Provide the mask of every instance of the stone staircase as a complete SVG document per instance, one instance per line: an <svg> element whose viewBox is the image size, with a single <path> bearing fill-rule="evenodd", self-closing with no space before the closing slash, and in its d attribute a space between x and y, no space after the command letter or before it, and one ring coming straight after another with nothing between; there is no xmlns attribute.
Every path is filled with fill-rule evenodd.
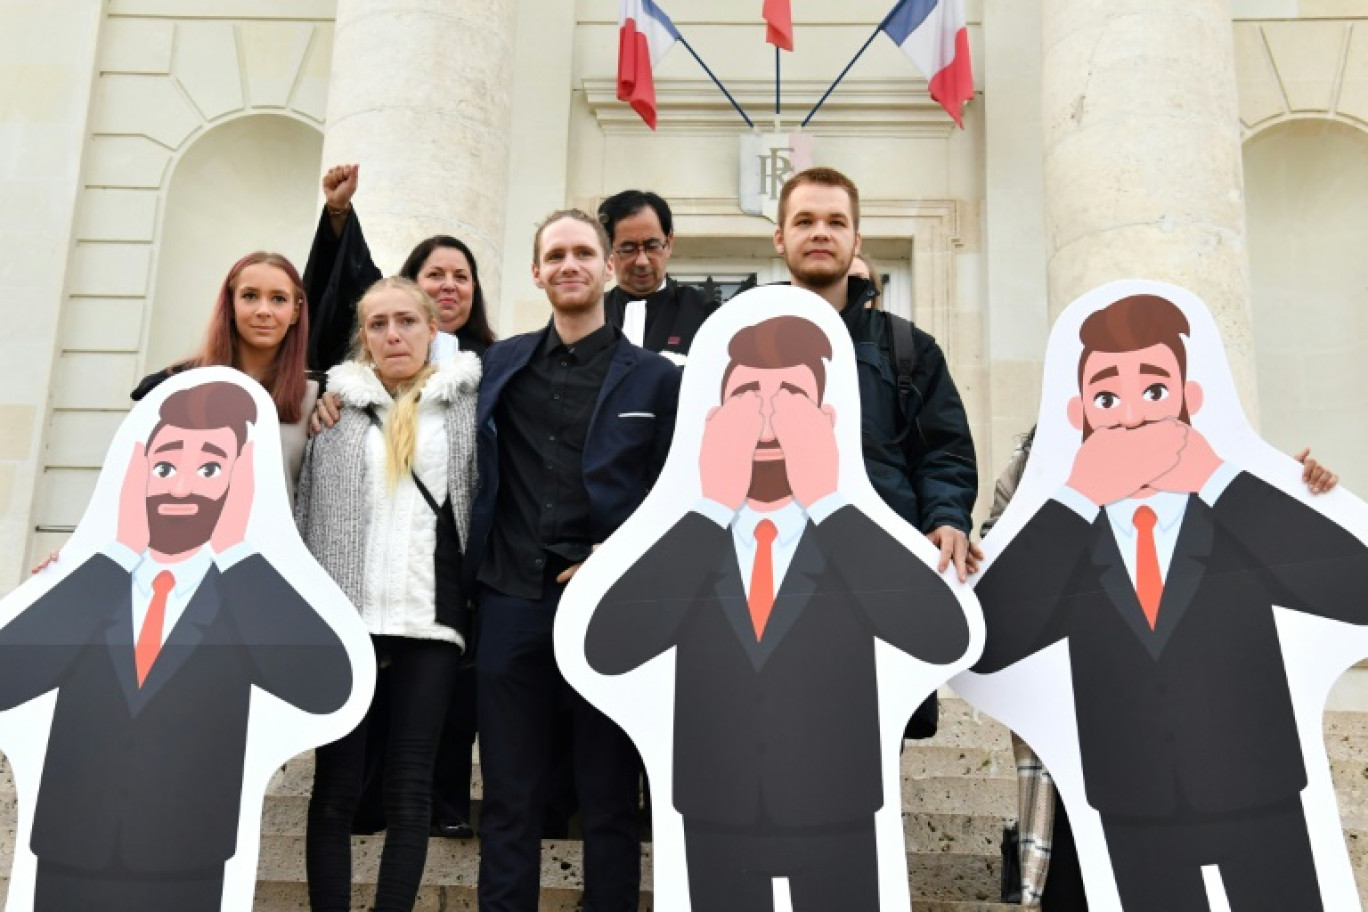
<svg viewBox="0 0 1368 912"><path fill-rule="evenodd" d="M935 739L909 743L902 757L903 805L913 912L1007 912L1016 907L999 903L1001 830L1016 817L1015 773L1006 729L994 720L971 709L963 700L943 697L940 732ZM272 779L263 811L262 838L255 909L261 912L307 912L304 861L305 813L312 775L312 755L306 754L293 759ZM1368 897L1368 712L1330 712L1326 714L1325 735L1347 841L1362 897ZM433 839L417 908L423 912L453 912L476 909L477 840ZM544 842L540 912L577 912L580 898L581 844L574 840ZM373 894L383 836L353 839L354 877L353 909L365 910ZM6 764L0 784L0 870L8 871L13 847L16 797ZM650 844L644 846L642 910L652 910ZM477 767L473 793L479 796L481 784Z"/></svg>
<svg viewBox="0 0 1368 912"><path fill-rule="evenodd" d="M994 902L999 896L1001 834L1016 815L1015 773L1007 731L999 723L970 709L961 699L943 699L940 731L936 739L909 743L902 759L904 821L914 912L1004 912L1015 907ZM312 772L312 758L304 754L293 760L273 778L264 810L256 908L260 912L305 912L308 908L303 865L305 810ZM433 839L417 909L429 912L476 909L477 840ZM540 912L574 912L578 907L582 873L579 841L544 841ZM373 894L383 836L353 838L354 909L363 910ZM652 909L650 844L644 846L642 910ZM472 791L478 798L482 784L477 763Z"/></svg>

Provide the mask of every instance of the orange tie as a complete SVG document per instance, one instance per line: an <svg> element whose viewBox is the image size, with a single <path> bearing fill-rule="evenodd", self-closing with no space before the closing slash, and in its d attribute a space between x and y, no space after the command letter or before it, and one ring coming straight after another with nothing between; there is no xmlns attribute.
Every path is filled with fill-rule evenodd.
<svg viewBox="0 0 1368 912"><path fill-rule="evenodd" d="M757 524L754 531L756 546L748 602L751 617L757 640L761 640L774 603L774 578L772 544L777 536L777 529L772 521L765 519Z"/></svg>
<svg viewBox="0 0 1368 912"><path fill-rule="evenodd" d="M167 597L176 582L171 572L163 570L152 581L153 595L135 647L135 661L138 685L142 686L161 648Z"/></svg>
<svg viewBox="0 0 1368 912"><path fill-rule="evenodd" d="M1149 506L1142 506L1136 509L1132 520L1137 532L1136 588L1138 598L1151 629L1155 629L1163 590L1163 583L1154 535L1157 515Z"/></svg>

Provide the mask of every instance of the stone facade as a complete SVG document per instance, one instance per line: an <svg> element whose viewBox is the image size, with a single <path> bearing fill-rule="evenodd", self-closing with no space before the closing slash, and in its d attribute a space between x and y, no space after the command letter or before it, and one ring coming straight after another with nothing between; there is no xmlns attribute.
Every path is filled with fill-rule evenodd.
<svg viewBox="0 0 1368 912"><path fill-rule="evenodd" d="M9 243L1 276L15 332L4 337L6 392L0 399L0 588L9 588L76 523L135 379L193 350L219 279L233 259L253 248L276 248L302 263L317 214L319 173L335 160L363 162L358 200L383 268L394 268L411 242L432 231L453 231L474 243L503 335L539 325L548 313L528 274L531 229L544 213L567 204L589 208L622 186L651 186L673 201L677 214L676 271L779 273L768 220L739 212L737 153L744 125L683 48L675 47L656 74L661 128L653 134L613 96L618 29L612 4L403 0L222 0L190 6L170 0L65 0L44 6L0 1L7 79L0 83L1 230ZM985 490L1034 416L1049 315L1088 285L1131 271L1190 282L1223 314L1246 372L1252 416L1286 450L1308 443L1358 490L1368 486L1359 456L1368 442L1368 416L1337 406L1363 373L1368 284L1357 215L1368 188L1368 19L1352 0L1213 0L1170 2L967 4L978 91L961 132L925 96L925 80L880 36L810 125L816 161L846 169L863 188L865 245L896 279L891 301L942 341L973 418ZM755 12L726 0L696 0L667 11L763 129L773 129L773 60ZM854 0L835 9L796 8L798 52L784 55L781 130L790 132L887 10L886 0ZM1186 174L1176 193L1111 193L1127 160L1159 177ZM1126 118L1168 116L1170 136L1121 146ZM1166 68L1168 80L1145 109L1129 100ZM1188 241L1187 223L1216 225L1207 241ZM1109 234L1128 238L1105 255L1088 246Z"/></svg>

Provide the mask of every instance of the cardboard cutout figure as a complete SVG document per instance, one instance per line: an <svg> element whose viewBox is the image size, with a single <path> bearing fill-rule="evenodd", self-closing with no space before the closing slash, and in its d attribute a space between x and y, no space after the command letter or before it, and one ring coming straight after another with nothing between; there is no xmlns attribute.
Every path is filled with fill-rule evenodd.
<svg viewBox="0 0 1368 912"><path fill-rule="evenodd" d="M14 764L21 813L8 908L45 912L248 909L253 891L261 800L269 773L296 752L338 738L358 722L374 684L373 652L354 609L310 557L295 533L283 479L275 406L261 387L235 370L213 368L177 374L134 408L114 438L89 508L58 562L0 602L0 745ZM36 888L30 880L36 855Z"/></svg>
<svg viewBox="0 0 1368 912"><path fill-rule="evenodd" d="M1092 908L1146 912L1359 909L1338 824L1321 735L1321 712L1333 677L1368 651L1368 621L1368 512L1347 493L1337 492L1311 506L1294 463L1257 437L1241 413L1217 329L1201 302L1183 289L1151 282L1123 282L1089 293L1061 314L1050 339L1039 428L1019 492L985 544L986 562L975 588L988 623L986 649L973 671L954 680L955 689L1020 733L1049 765L1070 808Z"/></svg>
<svg viewBox="0 0 1368 912"><path fill-rule="evenodd" d="M877 498L864 473L853 349L836 311L812 293L777 285L746 292L708 320L696 338L684 379L674 440L665 470L643 507L586 563L563 598L556 630L558 660L568 680L629 732L643 753L655 796L655 895L658 909L770 910L785 893L796 909L905 910L909 903L897 760L904 722L929 691L979 653L980 623L968 589L937 575L932 546Z"/></svg>

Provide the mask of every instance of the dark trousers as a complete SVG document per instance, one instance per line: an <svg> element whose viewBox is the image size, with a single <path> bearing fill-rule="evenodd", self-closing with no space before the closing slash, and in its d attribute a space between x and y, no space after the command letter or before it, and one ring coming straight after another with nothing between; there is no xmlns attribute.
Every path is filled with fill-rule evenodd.
<svg viewBox="0 0 1368 912"><path fill-rule="evenodd" d="M481 624L477 652L477 693L484 786L480 835L482 844L478 893L480 912L534 912L538 908L542 824L552 777L552 745L558 710L564 706L571 723L571 755L584 839L584 912L635 912L639 905L640 847L637 814L638 755L624 731L572 690L557 669L551 633L562 586L548 583L544 597L536 601L511 597L486 589L480 600Z"/></svg>
<svg viewBox="0 0 1368 912"><path fill-rule="evenodd" d="M1216 816L1186 815L1178 820L1144 821L1103 814L1104 829L1123 907L1128 912L1209 912L1201 866L1218 865L1232 912L1318 912L1323 908L1301 800L1295 799L1241 813Z"/></svg>
<svg viewBox="0 0 1368 912"><path fill-rule="evenodd" d="M443 824L469 823L471 816L471 801L470 790L473 760L473 749L477 733L476 677L472 667L462 667L458 673L451 695L440 741L433 784L433 821Z"/></svg>
<svg viewBox="0 0 1368 912"><path fill-rule="evenodd" d="M373 637L380 675L387 678L385 688L376 690L387 702L389 726L385 745L383 796L388 825L380 865L374 909L378 912L407 912L413 908L426 859L431 813L431 783L442 725L460 661L460 648L446 642L392 637ZM312 912L347 912L351 907L351 823L361 796L366 763L367 723L366 719L346 737L317 750L314 788L309 805L306 858Z"/></svg>
<svg viewBox="0 0 1368 912"><path fill-rule="evenodd" d="M189 872L170 875L137 875L119 872L89 872L51 864L38 859L34 907L35 912L81 912L85 910L104 912L148 912L152 910L176 910L180 912L218 912L222 904L223 870L221 866L211 871Z"/></svg>
<svg viewBox="0 0 1368 912"><path fill-rule="evenodd" d="M783 830L721 830L707 827L685 819L684 826L691 909L709 912L773 912L773 878L787 877L794 912L875 912L879 911L877 849L873 817L868 822L844 828Z"/></svg>

